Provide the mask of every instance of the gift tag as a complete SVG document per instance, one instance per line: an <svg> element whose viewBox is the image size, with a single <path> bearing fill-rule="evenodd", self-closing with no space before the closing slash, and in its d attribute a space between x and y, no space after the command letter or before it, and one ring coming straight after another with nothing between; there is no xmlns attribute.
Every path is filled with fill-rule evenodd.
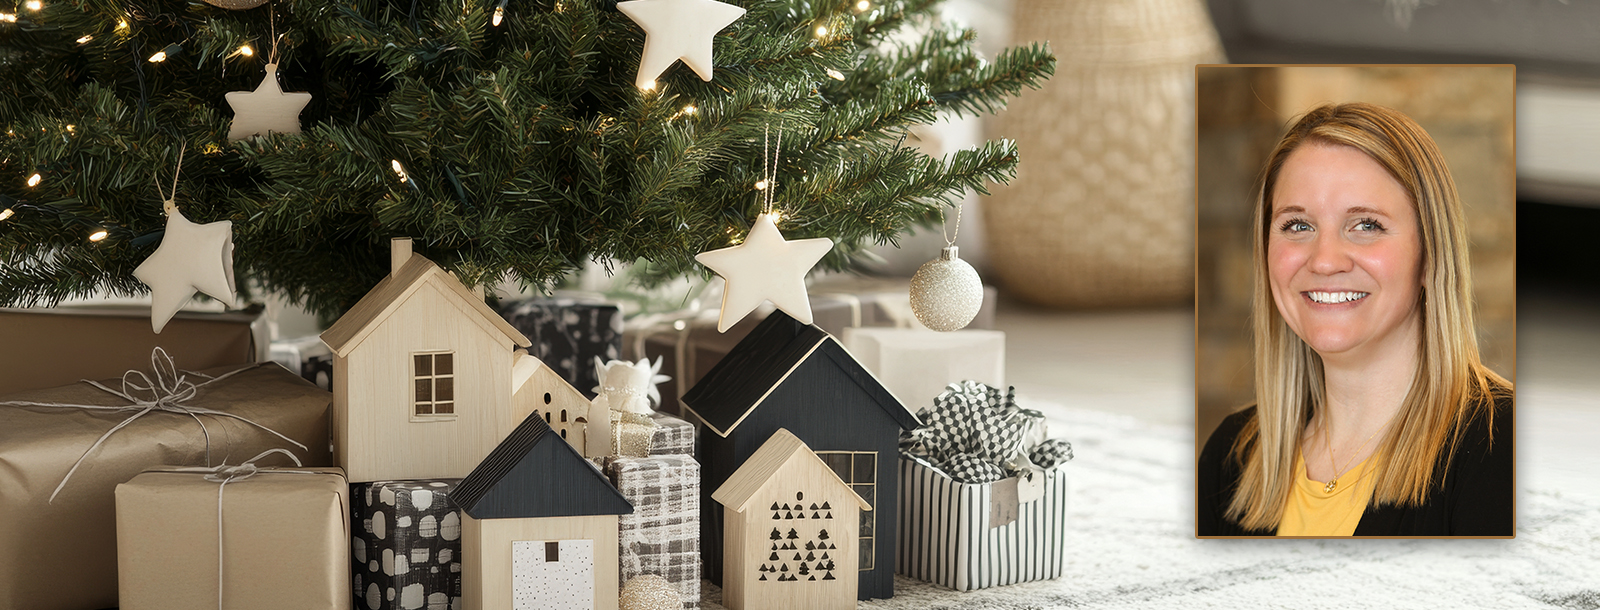
<svg viewBox="0 0 1600 610"><path fill-rule="evenodd" d="M991 488L989 528L1008 525L1018 520L1019 506L1020 477L1010 477L993 483Z"/></svg>
<svg viewBox="0 0 1600 610"><path fill-rule="evenodd" d="M1015 478L1017 487L1016 492L1018 502L1030 502L1040 499L1044 492L1044 474L1042 470L1034 469L1029 469Z"/></svg>

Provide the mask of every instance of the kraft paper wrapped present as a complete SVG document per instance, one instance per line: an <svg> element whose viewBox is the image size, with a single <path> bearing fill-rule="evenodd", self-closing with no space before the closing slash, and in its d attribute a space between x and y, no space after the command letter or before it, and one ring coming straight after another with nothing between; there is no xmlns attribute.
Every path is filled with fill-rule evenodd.
<svg viewBox="0 0 1600 610"><path fill-rule="evenodd" d="M873 328L846 328L841 341L850 353L905 405L928 405L953 382L972 380L999 387L1005 386L1005 333L993 330L960 330L952 332L940 332L924 329Z"/></svg>
<svg viewBox="0 0 1600 610"><path fill-rule="evenodd" d="M508 303L501 308L501 315L533 343L527 352L543 362L586 397L592 400L596 395L595 388L601 383L591 363L598 357L605 361L618 359L622 350L623 318L618 305L591 298L559 297L534 299Z"/></svg>
<svg viewBox="0 0 1600 610"><path fill-rule="evenodd" d="M634 513L619 516L620 582L625 583L640 575L656 575L665 578L676 590L687 608L698 607L701 589L701 572L699 538L700 492L700 466L691 455L653 455L641 458L606 458L604 471L621 493L634 507Z"/></svg>
<svg viewBox="0 0 1600 610"><path fill-rule="evenodd" d="M271 448L288 448L308 466L330 466L327 417L332 396L273 363L201 371L212 377L233 374L210 384L200 375L184 374L184 382L198 386L187 400L170 399L162 404L215 410L222 414L187 414L153 409L93 446L99 438L138 412L61 407L19 406L17 402L130 407L130 400L106 390L125 391L122 378L99 381L107 390L85 383L0 396L0 535L0 609L67 610L114 607L118 604L115 487L149 468L165 466L206 466L209 433L209 464L238 463ZM243 417L305 446L305 450L257 426L228 416ZM176 382L176 376L146 373L151 381ZM133 390L134 398L151 399L150 392ZM128 379L144 384L136 374Z"/></svg>
<svg viewBox="0 0 1600 610"><path fill-rule="evenodd" d="M972 380L952 384L918 415L924 426L903 433L900 444L897 573L962 591L1058 577L1064 570L1067 487L1061 466L1073 458L1071 444L1061 439L1047 439L1043 414L1017 406L1013 389L1001 390Z"/></svg>
<svg viewBox="0 0 1600 610"><path fill-rule="evenodd" d="M178 312L158 336L150 331L150 308L133 306L63 306L50 308L0 308L0 345L10 354L15 354L0 371L0 395L67 385L82 379L98 379L119 375L124 371L147 366L150 353L158 345L188 369L195 370L247 364L259 360L257 349L266 343L266 326L259 309L231 312Z"/></svg>
<svg viewBox="0 0 1600 610"><path fill-rule="evenodd" d="M246 476L220 476L197 469L148 471L115 488L120 601L121 610L212 610L222 607L232 610L347 610L351 607L350 584L348 485L340 468L265 468Z"/></svg>
<svg viewBox="0 0 1600 610"><path fill-rule="evenodd" d="M450 499L461 479L360 482L351 486L353 587L357 610L412 610L422 608L458 608L461 603L461 513Z"/></svg>

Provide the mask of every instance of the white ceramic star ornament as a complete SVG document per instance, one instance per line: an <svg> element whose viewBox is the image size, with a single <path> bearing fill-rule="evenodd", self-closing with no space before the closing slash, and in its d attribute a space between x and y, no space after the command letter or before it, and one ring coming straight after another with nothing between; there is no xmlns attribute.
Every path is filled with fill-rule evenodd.
<svg viewBox="0 0 1600 610"><path fill-rule="evenodd" d="M312 94L305 92L283 92L277 78L275 62L265 65L266 76L256 90L249 92L238 91L226 93L225 98L235 114L228 136L230 142L268 133L300 134L299 114L312 99Z"/></svg>
<svg viewBox="0 0 1600 610"><path fill-rule="evenodd" d="M743 8L712 0L633 0L618 3L617 8L641 27L647 34L635 85L642 89L652 88L656 79L675 62L681 60L705 81L711 81L713 76L712 40L718 32L738 19L746 12Z"/></svg>
<svg viewBox="0 0 1600 610"><path fill-rule="evenodd" d="M720 275L726 280L718 325L719 332L725 332L764 301L771 301L774 305L802 323L811 324L812 316L804 280L807 273L832 248L833 242L828 238L816 238L788 241L783 238L770 214L760 214L742 245L700 253L695 259Z"/></svg>
<svg viewBox="0 0 1600 610"><path fill-rule="evenodd" d="M168 218L165 233L157 250L133 271L134 277L151 288L151 319L153 332L159 334L167 323L198 291L231 306L234 301L233 246L230 220L199 224L190 221L179 211L173 199L165 199L163 206Z"/></svg>

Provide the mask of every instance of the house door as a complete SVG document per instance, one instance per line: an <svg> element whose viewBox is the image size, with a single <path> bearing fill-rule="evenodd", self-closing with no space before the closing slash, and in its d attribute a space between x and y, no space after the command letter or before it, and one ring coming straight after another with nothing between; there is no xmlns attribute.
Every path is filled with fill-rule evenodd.
<svg viewBox="0 0 1600 610"><path fill-rule="evenodd" d="M557 541L512 541L512 564L513 610L593 610L595 598L594 540L561 540Z"/></svg>

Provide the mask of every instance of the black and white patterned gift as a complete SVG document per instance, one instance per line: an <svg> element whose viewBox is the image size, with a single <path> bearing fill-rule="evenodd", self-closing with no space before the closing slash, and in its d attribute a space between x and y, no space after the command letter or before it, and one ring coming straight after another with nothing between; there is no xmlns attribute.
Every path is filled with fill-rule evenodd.
<svg viewBox="0 0 1600 610"><path fill-rule="evenodd" d="M617 305L594 300L560 297L527 300L510 303L501 308L502 316L533 343L528 353L543 362L588 398L593 399L600 381L590 363L597 357L609 362L620 357L623 333L623 318Z"/></svg>
<svg viewBox="0 0 1600 610"><path fill-rule="evenodd" d="M901 574L963 591L1058 577L1064 569L1066 482L1060 466L1073 458L1071 444L1061 439L1047 439L1043 414L1016 406L1013 387L1003 391L972 380L952 384L918 415L924 426L901 435L897 570Z"/></svg>
<svg viewBox="0 0 1600 610"><path fill-rule="evenodd" d="M622 494L634 507L634 513L619 516L620 582L625 583L640 575L652 574L665 578L681 596L685 608L698 607L701 588L701 572L699 538L700 494L700 466L691 455L652 455L644 458L608 458L605 471Z"/></svg>
<svg viewBox="0 0 1600 610"><path fill-rule="evenodd" d="M687 421L661 412L655 411L650 416L657 426L652 435L649 451L649 455L693 455L695 451L695 426Z"/></svg>
<svg viewBox="0 0 1600 610"><path fill-rule="evenodd" d="M386 481L351 484L350 504L352 512L352 568L355 608L359 610L447 610L461 607L461 513L449 499L460 479Z"/></svg>

